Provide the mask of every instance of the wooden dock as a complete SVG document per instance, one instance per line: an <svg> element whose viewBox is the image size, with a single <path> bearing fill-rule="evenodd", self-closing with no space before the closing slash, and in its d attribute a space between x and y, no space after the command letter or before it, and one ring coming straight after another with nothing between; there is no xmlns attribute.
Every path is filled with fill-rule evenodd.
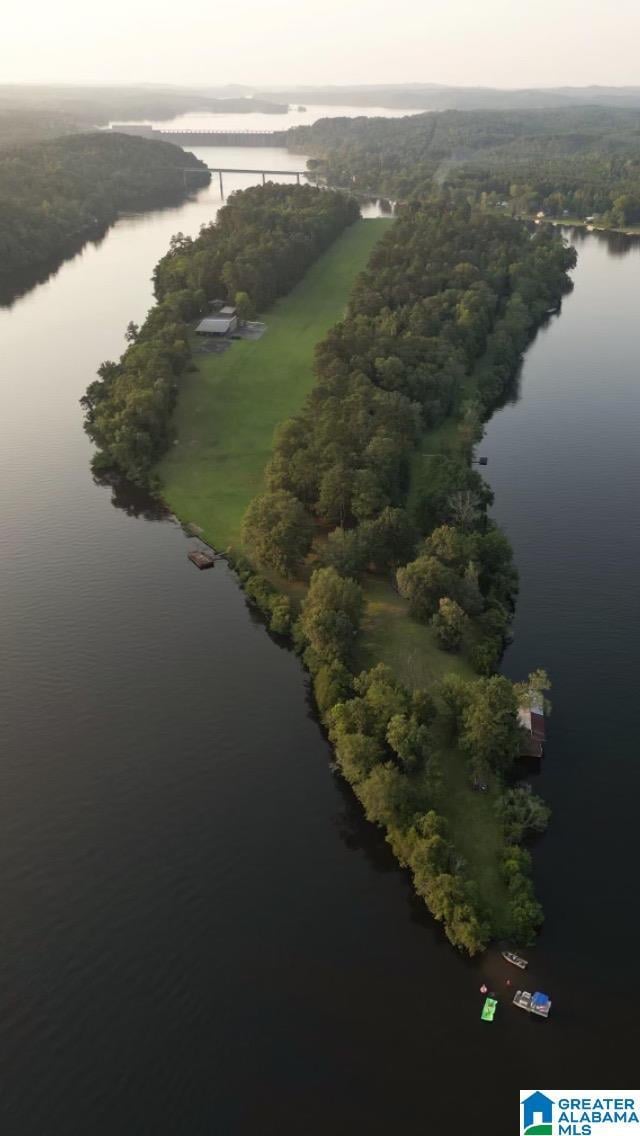
<svg viewBox="0 0 640 1136"><path fill-rule="evenodd" d="M187 554L188 558L198 569L203 570L213 568L215 564L215 557L209 553L205 552L200 549L190 549Z"/></svg>

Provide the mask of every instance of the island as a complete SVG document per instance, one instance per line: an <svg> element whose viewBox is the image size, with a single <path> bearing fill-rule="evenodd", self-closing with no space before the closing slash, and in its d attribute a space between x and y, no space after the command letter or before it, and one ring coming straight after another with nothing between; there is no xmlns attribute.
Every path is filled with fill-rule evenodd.
<svg viewBox="0 0 640 1136"><path fill-rule="evenodd" d="M86 429L99 448L94 465L101 473L114 467L162 495L172 510L226 554L273 634L289 638L311 676L318 714L334 748L337 767L412 878L415 888L454 945L473 955L496 937L529 943L543 916L531 884L527 838L547 825L548 807L514 776L515 763L530 751L526 710L545 711L549 679L540 667L515 685L497 672L518 586L509 543L487 514L492 495L473 461L484 422L506 395L528 340L567 288L576 254L548 227L531 234L521 222L435 191L401 209L396 220L360 221L354 199L308 186L265 185L234 194L213 224L195 240L178 236L154 272L157 303L141 328L129 328L130 345L119 363L106 363L85 397ZM259 315L267 330L207 351L195 329L226 335L238 318L251 327ZM234 319L206 318L212 296L226 304Z"/></svg>

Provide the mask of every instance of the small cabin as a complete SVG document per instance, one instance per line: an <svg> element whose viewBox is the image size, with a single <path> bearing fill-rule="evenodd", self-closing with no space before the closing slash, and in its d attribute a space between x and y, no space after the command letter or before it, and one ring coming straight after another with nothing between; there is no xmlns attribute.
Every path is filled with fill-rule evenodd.
<svg viewBox="0 0 640 1136"><path fill-rule="evenodd" d="M544 752L544 744L546 740L546 732L543 697L536 692L531 691L526 705L522 705L518 710L518 722L523 733L523 741L521 756L527 756L542 757Z"/></svg>

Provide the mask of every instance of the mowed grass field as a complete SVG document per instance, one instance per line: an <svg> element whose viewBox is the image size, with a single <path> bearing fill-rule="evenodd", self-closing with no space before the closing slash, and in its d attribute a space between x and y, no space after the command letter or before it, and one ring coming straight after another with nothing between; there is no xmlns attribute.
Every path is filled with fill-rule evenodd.
<svg viewBox="0 0 640 1136"><path fill-rule="evenodd" d="M158 467L164 500L182 521L200 525L207 539L218 549L239 545L242 517L252 497L260 492L276 425L299 410L312 384L314 347L342 316L356 276L364 269L373 247L390 223L387 219L360 220L344 232L323 256L314 264L294 290L261 315L268 328L259 341L235 341L224 355L194 355L197 370L184 376L174 420L177 441Z"/></svg>

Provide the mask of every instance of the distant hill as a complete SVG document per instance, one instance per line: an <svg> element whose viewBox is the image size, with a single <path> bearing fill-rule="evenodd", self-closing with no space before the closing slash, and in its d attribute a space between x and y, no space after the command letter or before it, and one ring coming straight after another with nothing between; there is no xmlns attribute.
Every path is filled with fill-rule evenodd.
<svg viewBox="0 0 640 1136"><path fill-rule="evenodd" d="M82 131L106 124L111 120L168 119L187 112L204 111L211 113L249 113L258 111L263 113L284 114L289 107L272 99L244 97L236 91L223 95L214 96L202 90L154 86L126 87L116 86L34 85L0 84L0 148L51 138Z"/></svg>
<svg viewBox="0 0 640 1136"><path fill-rule="evenodd" d="M559 107L594 105L614 107L640 108L640 87L603 87L599 86L513 89L509 90L479 87L459 87L434 84L404 84L394 85L299 87L263 91L263 97L295 103L360 106L375 106L409 110L490 109L545 109Z"/></svg>

